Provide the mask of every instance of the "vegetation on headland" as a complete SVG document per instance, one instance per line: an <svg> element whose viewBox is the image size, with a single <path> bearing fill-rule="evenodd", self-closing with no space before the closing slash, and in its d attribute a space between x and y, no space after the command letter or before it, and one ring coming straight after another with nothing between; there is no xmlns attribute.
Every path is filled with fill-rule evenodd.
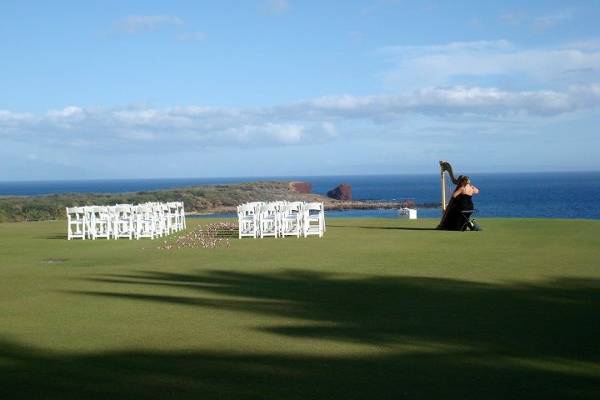
<svg viewBox="0 0 600 400"><path fill-rule="evenodd" d="M70 193L36 196L20 196L0 197L0 222L30 221L64 219L66 207L90 205L110 205L127 203L134 204L150 202L184 201L186 212L200 214L220 212L234 212L237 205L251 201L269 201L284 200L321 201L326 202L326 209L353 209L398 208L404 206L410 206L413 202L376 202L354 201L339 201L327 198L319 195L298 193L291 186L289 182L253 182L253 183L195 186L173 189L123 193Z"/></svg>

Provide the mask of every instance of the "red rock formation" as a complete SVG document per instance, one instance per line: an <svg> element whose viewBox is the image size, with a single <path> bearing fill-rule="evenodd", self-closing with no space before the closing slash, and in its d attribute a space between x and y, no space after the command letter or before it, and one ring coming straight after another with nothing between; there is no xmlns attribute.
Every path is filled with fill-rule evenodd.
<svg viewBox="0 0 600 400"><path fill-rule="evenodd" d="M352 189L351 185L347 184L340 184L335 188L327 192L327 196L334 199L341 200L352 200Z"/></svg>
<svg viewBox="0 0 600 400"><path fill-rule="evenodd" d="M294 182L290 182L291 189L298 193L309 194L310 194L312 190L312 186L311 183L307 182L296 181Z"/></svg>

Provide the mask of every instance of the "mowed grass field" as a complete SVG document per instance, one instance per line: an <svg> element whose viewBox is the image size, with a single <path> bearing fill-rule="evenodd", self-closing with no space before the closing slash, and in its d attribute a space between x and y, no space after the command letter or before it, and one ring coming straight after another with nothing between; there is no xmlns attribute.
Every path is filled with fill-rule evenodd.
<svg viewBox="0 0 600 400"><path fill-rule="evenodd" d="M66 222L0 223L0 399L34 398L45 399L365 399L428 398L459 399L600 398L600 221L567 220L483 219L484 232L444 232L433 230L438 221L387 219L329 219L325 238L233 240L228 248L167 250L157 248L163 241L66 241ZM191 225L210 222L196 219Z"/></svg>

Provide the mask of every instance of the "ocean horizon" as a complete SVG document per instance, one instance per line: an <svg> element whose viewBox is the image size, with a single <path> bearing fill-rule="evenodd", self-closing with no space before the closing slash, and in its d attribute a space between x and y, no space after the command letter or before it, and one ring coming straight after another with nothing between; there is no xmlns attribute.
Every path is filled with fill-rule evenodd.
<svg viewBox="0 0 600 400"><path fill-rule="evenodd" d="M311 183L313 193L325 195L327 191L342 183L346 183L352 186L353 198L357 200L413 200L419 204L441 202L440 174L397 174L393 175L341 175L319 176L271 176L249 177L114 179L23 181L0 181L0 196L14 196L47 195L65 193L117 193L147 191L202 185L240 183L258 181L305 181ZM473 198L479 217L569 218L600 219L600 172L522 172L518 173L477 173L470 175L474 184L481 189L481 194ZM396 210L349 210L345 211L330 211L328 216L361 217L396 217ZM440 217L440 209L422 208L418 211L420 217Z"/></svg>

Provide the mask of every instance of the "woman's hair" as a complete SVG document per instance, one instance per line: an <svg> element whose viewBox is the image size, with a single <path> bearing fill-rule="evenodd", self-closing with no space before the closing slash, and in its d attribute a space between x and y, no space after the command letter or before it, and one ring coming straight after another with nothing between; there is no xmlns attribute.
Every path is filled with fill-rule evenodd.
<svg viewBox="0 0 600 400"><path fill-rule="evenodd" d="M460 176L459 178L459 182L458 186L460 187L464 187L465 186L469 183L470 179L468 176Z"/></svg>

